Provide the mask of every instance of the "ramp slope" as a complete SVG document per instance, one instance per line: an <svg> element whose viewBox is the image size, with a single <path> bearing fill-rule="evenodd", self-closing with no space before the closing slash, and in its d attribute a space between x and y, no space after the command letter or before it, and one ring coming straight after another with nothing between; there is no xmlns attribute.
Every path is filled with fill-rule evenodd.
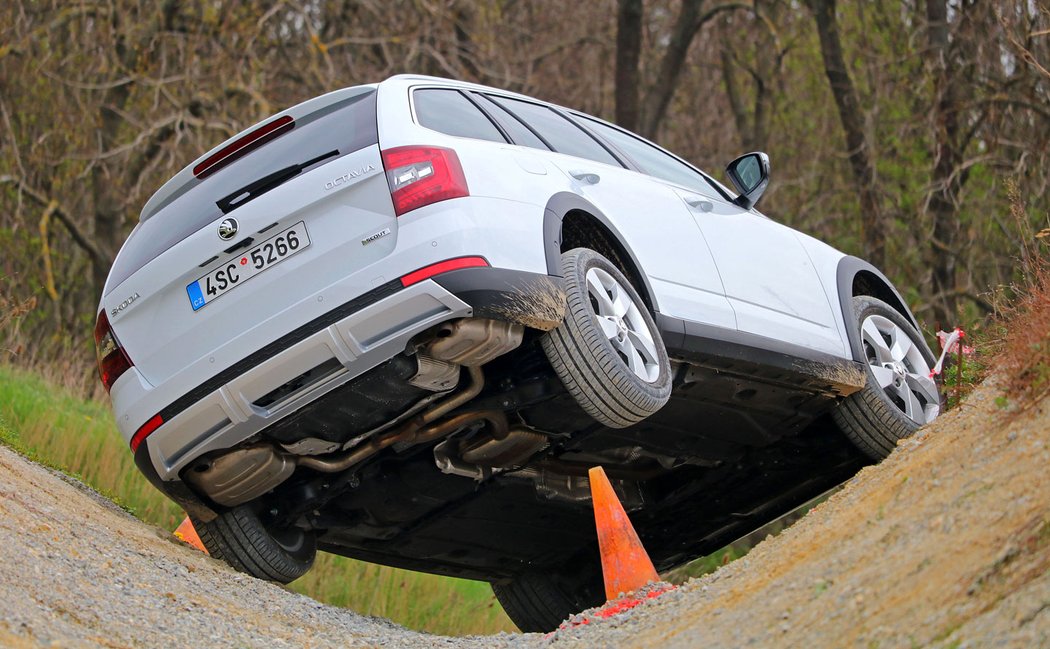
<svg viewBox="0 0 1050 649"><path fill-rule="evenodd" d="M764 541L747 557L644 605L624 617L558 633L559 646L759 647L1050 647L1050 404L1046 399L1020 414L1003 413L995 404L997 389L986 383L962 405L900 445L884 463L862 470L845 488L778 537Z"/></svg>
<svg viewBox="0 0 1050 649"><path fill-rule="evenodd" d="M902 444L886 462L863 470L845 488L778 537L762 542L749 556L618 617L560 631L550 637L505 634L479 638L446 638L409 631L392 623L321 604L277 586L249 578L171 540L169 533L144 525L86 487L0 446L0 646L164 647L168 646L305 647L390 646L459 648L514 646L597 647L794 646L817 647L1050 647L1050 404L1047 400L1012 417L995 406L996 387L985 384L961 406Z"/></svg>

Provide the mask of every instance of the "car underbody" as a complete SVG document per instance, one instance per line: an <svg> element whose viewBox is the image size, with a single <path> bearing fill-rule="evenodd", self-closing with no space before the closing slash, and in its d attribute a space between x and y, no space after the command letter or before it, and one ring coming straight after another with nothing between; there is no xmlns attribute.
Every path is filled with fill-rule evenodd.
<svg viewBox="0 0 1050 649"><path fill-rule="evenodd" d="M464 317L427 331L402 354L332 391L235 448L203 457L183 471L183 481L216 510L250 501L269 528L295 527L314 531L320 549L373 562L446 575L497 582L531 571L593 564L598 560L586 470L603 464L658 568L664 570L712 551L778 517L851 476L866 461L825 416L837 398L859 387L830 379L850 372L795 360L778 365L775 352L748 354L746 347L688 336L672 352L674 375L672 398L658 413L633 426L617 430L597 423L575 402L554 373L538 342L543 332L504 321ZM283 386L266 398L278 400L323 379L330 368L320 366Z"/></svg>

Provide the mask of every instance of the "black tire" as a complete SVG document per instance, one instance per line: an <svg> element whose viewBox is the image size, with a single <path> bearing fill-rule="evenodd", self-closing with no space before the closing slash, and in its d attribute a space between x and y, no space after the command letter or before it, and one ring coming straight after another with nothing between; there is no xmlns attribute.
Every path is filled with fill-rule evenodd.
<svg viewBox="0 0 1050 649"><path fill-rule="evenodd" d="M863 452L873 459L880 460L888 456L900 440L911 436L924 422L918 422L906 413L907 406L897 394L903 388L891 386L886 388L881 387L872 365L878 366L877 352L863 337L862 327L867 319L873 316L889 321L910 338L917 354L901 362L907 374L899 378L904 381L915 376L928 376L929 370L935 363L932 353L914 326L897 311L881 300L868 296L857 296L853 298L854 318L853 325L860 332L867 361L865 365L867 380L863 389L845 398L832 412L832 416L839 429ZM928 379L933 393L928 399L919 399L919 403L934 407L924 407L919 417L927 421L936 416L940 408L940 398L934 382Z"/></svg>
<svg viewBox="0 0 1050 649"><path fill-rule="evenodd" d="M537 572L524 574L508 582L492 584L493 592L509 617L522 632L549 632L555 630L567 618L586 609L601 605L604 601L604 587L600 574L589 570L586 574L565 575L556 569L549 572Z"/></svg>
<svg viewBox="0 0 1050 649"><path fill-rule="evenodd" d="M592 250L579 248L564 252L561 259L567 297L567 308L562 324L542 337L542 346L555 371L568 391L585 411L597 421L612 428L624 428L640 421L658 411L667 401L671 392L671 369L665 346L654 321L637 292L627 279L609 260ZM588 290L587 276L594 268L605 278L611 278L630 300L633 309L618 319L621 332L618 344L627 344L630 349L638 349L639 372L651 374L644 378L629 366L626 353L617 350L598 322L601 317L611 321L615 316L598 316L599 303ZM646 349L637 337L647 332L654 349Z"/></svg>
<svg viewBox="0 0 1050 649"><path fill-rule="evenodd" d="M282 583L288 583L304 575L312 566L316 553L316 540L314 534L295 527L274 532L266 528L256 513L246 504L219 515L216 519L206 523L190 518L199 537L211 556L225 562L237 570L261 579Z"/></svg>

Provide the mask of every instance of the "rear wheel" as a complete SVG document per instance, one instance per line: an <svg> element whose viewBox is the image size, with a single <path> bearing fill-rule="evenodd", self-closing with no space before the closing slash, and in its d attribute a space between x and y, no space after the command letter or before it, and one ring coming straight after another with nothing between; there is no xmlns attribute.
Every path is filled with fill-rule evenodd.
<svg viewBox="0 0 1050 649"><path fill-rule="evenodd" d="M567 574L560 570L523 574L506 583L492 585L493 592L510 619L524 632L552 632L567 618L579 612L602 604L604 600L604 588L601 575L591 570Z"/></svg>
<svg viewBox="0 0 1050 649"><path fill-rule="evenodd" d="M593 250L578 248L562 253L562 266L567 298L567 309L562 323L541 339L544 351L565 387L583 409L600 423L613 428L623 428L639 422L660 409L668 400L671 390L671 370L666 350L654 321L637 292L623 274L607 259Z"/></svg>
<svg viewBox="0 0 1050 649"><path fill-rule="evenodd" d="M881 300L867 296L858 296L853 299L855 319L866 361L867 381L864 388L843 400L832 414L837 425L859 449L876 460L884 458L892 452L898 441L911 435L921 426L933 420L940 412L940 395L930 373L934 360L918 331L898 312Z"/></svg>
<svg viewBox="0 0 1050 649"><path fill-rule="evenodd" d="M316 541L313 533L296 528L278 528L266 526L254 510L248 505L242 505L219 515L216 519L206 523L192 519L195 530L212 557L223 560L235 569L261 579L283 583L291 582L304 574L310 569L316 555Z"/></svg>

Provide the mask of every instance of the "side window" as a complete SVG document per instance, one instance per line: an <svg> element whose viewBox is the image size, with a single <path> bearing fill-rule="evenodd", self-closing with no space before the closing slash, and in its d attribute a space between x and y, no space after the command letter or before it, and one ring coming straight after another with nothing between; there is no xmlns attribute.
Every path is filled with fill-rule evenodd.
<svg viewBox="0 0 1050 649"><path fill-rule="evenodd" d="M490 96L491 99L534 129L555 151L616 166L622 166L608 151L582 129L549 108L529 102L497 96Z"/></svg>
<svg viewBox="0 0 1050 649"><path fill-rule="evenodd" d="M704 176L680 161L638 138L596 120L584 118L589 127L627 154L647 174L702 193L710 194L713 189L718 196L723 195Z"/></svg>
<svg viewBox="0 0 1050 649"><path fill-rule="evenodd" d="M421 125L449 135L486 140L503 143L507 142L499 131L484 114L475 107L472 103L456 90L438 89L418 89L413 94L417 119Z"/></svg>
<svg viewBox="0 0 1050 649"><path fill-rule="evenodd" d="M547 151L551 149L520 120L485 95L475 94L474 96L479 102L483 102L484 107L514 141L517 144Z"/></svg>

